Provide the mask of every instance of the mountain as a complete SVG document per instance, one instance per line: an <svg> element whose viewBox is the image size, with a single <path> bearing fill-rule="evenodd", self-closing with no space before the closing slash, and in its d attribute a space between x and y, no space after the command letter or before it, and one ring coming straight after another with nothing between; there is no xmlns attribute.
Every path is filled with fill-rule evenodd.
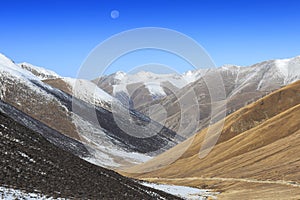
<svg viewBox="0 0 300 200"><path fill-rule="evenodd" d="M220 198L223 199L299 199L300 195L300 160L297 153L300 149L299 143L300 141L300 80L280 89L249 105L244 107L230 115L226 117L224 127L216 145L210 153L205 157L201 159L200 148L204 151L209 148L210 141L215 136L206 137L207 128L202 130L198 134L155 158L141 165L131 168L132 176L143 179L167 183L172 183L192 186L201 185L208 188L214 188L221 191ZM162 168L161 167L171 158L182 152L181 149L187 147L186 151L174 162ZM221 124L218 122L211 126L212 129L217 128Z"/></svg>
<svg viewBox="0 0 300 200"><path fill-rule="evenodd" d="M72 154L61 149L52 144L39 134L31 130L0 112L0 154L1 158L0 167L0 192L4 199L3 188L11 188L13 199L18 198L17 196L22 190L22 194L38 198L42 196L57 198L80 199L175 199L180 199L175 196L143 186L133 180L124 177L112 171L96 166L85 161ZM35 196L29 193L39 193ZM19 197L23 199L24 195Z"/></svg>
<svg viewBox="0 0 300 200"><path fill-rule="evenodd" d="M65 94L61 93L57 90L43 83L40 79L30 72L21 68L12 61L4 56L0 54L0 80L1 84L0 93L0 99L12 105L32 117L35 118L60 132L61 132L68 136L76 139L80 139L75 126L70 122L71 114L66 106L56 97L59 96L63 99L69 98Z"/></svg>
<svg viewBox="0 0 300 200"><path fill-rule="evenodd" d="M31 72L33 67L29 68L21 67L0 53L0 99L11 106L57 132L77 141L84 145L89 152L87 156L81 157L99 165L111 168L117 168L143 162L149 159L156 154L165 150L183 140L174 140L177 138L175 133L155 122L153 122L147 117L133 110L129 110L119 105L118 113L112 113L111 108L112 101L116 105L121 104L90 81L84 80L77 80L63 77L44 80L44 76L40 77L35 75ZM136 135L146 132L153 132L153 130L159 130L157 135L151 137L141 138L130 135L119 126L120 124L132 133ZM143 132L136 128L135 124L142 126ZM41 72L47 71L40 68L34 67ZM51 140L55 144L59 145L58 140ZM115 121L116 116L119 120L119 125Z"/></svg>
<svg viewBox="0 0 300 200"><path fill-rule="evenodd" d="M68 78L60 78L58 79L44 80L44 82L52 86L60 89L73 96L90 103L90 105L84 107L75 105L78 110L76 111L79 115L84 117L89 123L84 126L85 128L82 134L88 141L100 145L96 148L102 148L101 151L103 152L107 151L122 162L127 162L128 160L135 163L142 162L151 158L151 157L160 153L181 141L183 141L183 138L176 136L176 133L172 132L144 115L140 113L122 106L122 104L116 99L101 90L93 83L87 80L79 80ZM100 124L101 130L104 129L105 134L111 138L114 144L127 149L125 152L121 152L116 148L111 148L103 142L103 138L98 137L102 135L93 133L96 131L99 124ZM97 121L94 121L93 117L90 113L96 112ZM158 131L157 135L151 136L150 134L150 133ZM150 135L150 136L140 137L145 133ZM81 120L79 124L86 123ZM153 154L151 153L155 151L159 151ZM85 132L89 129L89 133ZM138 124L139 128L135 125ZM91 129L90 126L94 126ZM126 130L123 129L125 126ZM113 106L115 110L112 109Z"/></svg>
<svg viewBox="0 0 300 200"><path fill-rule="evenodd" d="M199 124L197 130L201 130L225 115L228 115L250 103L266 95L275 90L300 79L300 56L291 59L273 60L267 61L247 67L243 67L231 65L224 66L219 68L209 69L202 69L194 71L190 71L182 75L190 83L179 89L175 94L171 94L161 99L147 103L135 109L141 112L147 114L149 109L155 105L161 105L164 109L159 108L151 112L155 113L150 117L176 132L178 132L180 123L182 119L188 122L192 120L196 116L189 114L198 106L200 113L198 121ZM180 99L190 98L192 92L197 99L197 105L194 104L189 106L181 107ZM220 91L220 95L215 98L214 102L212 102L210 91ZM226 106L218 106L226 101ZM195 130L189 129L185 131L189 133ZM221 79L224 85L217 84ZM164 117L166 112L167 114L166 120ZM212 111L212 106L216 109ZM220 79L216 79L219 75ZM224 91L220 90L224 87ZM216 114L212 116L212 112ZM206 84L209 83L209 88Z"/></svg>
<svg viewBox="0 0 300 200"><path fill-rule="evenodd" d="M127 74L120 71L110 75L103 76L93 81L97 85L108 93L114 96L127 106L129 101L130 108L135 108L153 100L162 98L176 91L180 88L186 84L186 82L181 75L171 74L156 74L149 72L142 71L135 74Z"/></svg>

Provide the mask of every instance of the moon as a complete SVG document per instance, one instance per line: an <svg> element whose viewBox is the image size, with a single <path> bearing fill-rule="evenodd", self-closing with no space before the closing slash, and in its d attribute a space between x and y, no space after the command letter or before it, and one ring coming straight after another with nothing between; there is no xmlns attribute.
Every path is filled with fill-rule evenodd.
<svg viewBox="0 0 300 200"><path fill-rule="evenodd" d="M117 10L112 10L111 13L111 17L112 19L116 19L119 18L119 11Z"/></svg>

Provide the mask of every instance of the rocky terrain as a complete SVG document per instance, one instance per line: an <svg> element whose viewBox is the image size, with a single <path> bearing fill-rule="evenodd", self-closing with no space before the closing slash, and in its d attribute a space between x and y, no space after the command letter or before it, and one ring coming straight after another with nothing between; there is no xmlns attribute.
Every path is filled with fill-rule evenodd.
<svg viewBox="0 0 300 200"><path fill-rule="evenodd" d="M177 197L140 185L132 180L124 177L114 172L89 163L81 159L76 156L57 147L52 144L39 134L25 127L1 112L0 113L0 154L1 158L0 167L0 185L10 188L21 190L26 193L37 193L45 196L57 198L88 199L179 199Z"/></svg>

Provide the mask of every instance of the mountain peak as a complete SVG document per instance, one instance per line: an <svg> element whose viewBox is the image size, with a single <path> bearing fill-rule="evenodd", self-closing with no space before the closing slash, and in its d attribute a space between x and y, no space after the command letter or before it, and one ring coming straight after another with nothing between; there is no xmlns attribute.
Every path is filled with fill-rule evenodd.
<svg viewBox="0 0 300 200"><path fill-rule="evenodd" d="M36 79L36 77L31 73L21 68L17 65L15 64L13 60L10 59L4 55L0 53L0 72L5 72L6 74L10 74L17 77L26 77L28 79Z"/></svg>

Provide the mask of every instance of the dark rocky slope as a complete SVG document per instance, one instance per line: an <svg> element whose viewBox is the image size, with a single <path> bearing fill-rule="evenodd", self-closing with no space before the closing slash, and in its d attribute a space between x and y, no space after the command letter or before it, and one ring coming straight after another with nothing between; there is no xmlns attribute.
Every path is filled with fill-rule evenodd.
<svg viewBox="0 0 300 200"><path fill-rule="evenodd" d="M78 141L67 136L49 127L43 123L31 117L20 111L11 105L8 104L0 100L0 111L17 122L33 131L34 131L40 134L51 143L62 149L80 157L88 157L91 155L90 154L86 146Z"/></svg>
<svg viewBox="0 0 300 200"><path fill-rule="evenodd" d="M0 118L0 185L24 190L28 192L38 191L43 194L55 197L59 197L79 199L164 199L178 199L178 198L156 190L142 186L130 179L122 176L114 172L91 164L82 160L76 156L53 145L38 133L35 132L13 120L1 111Z"/></svg>

